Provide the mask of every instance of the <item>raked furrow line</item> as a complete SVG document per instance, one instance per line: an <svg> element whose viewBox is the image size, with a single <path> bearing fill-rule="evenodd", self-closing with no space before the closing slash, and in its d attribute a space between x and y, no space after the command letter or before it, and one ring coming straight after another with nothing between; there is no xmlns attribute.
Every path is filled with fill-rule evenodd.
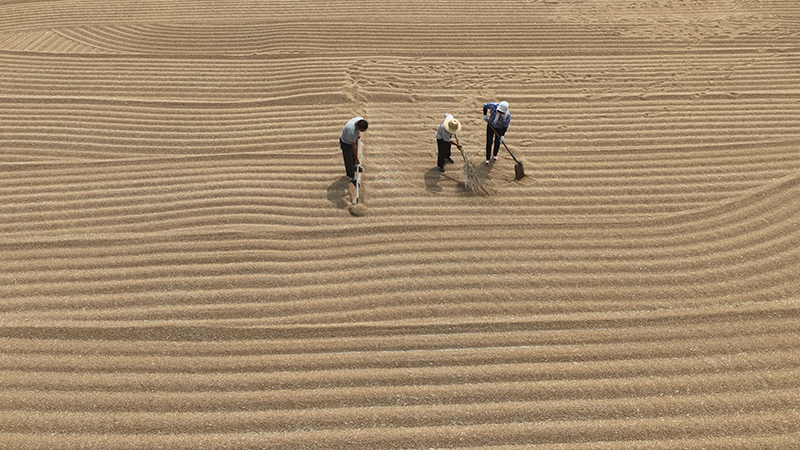
<svg viewBox="0 0 800 450"><path fill-rule="evenodd" d="M0 448L474 449L792 449L800 439L800 91L800 8L792 0L630 1L385 2L275 1L17 1L0 4ZM444 174L437 171L435 133L446 112L460 118L465 155L489 181L490 195L468 193L458 172L464 160L456 148ZM361 218L347 212L355 192L345 175L337 139L346 121L359 114L371 122L364 143ZM524 165L526 177L515 181L512 159L502 147L499 161L485 167L483 102L504 100L512 104L507 143Z"/></svg>

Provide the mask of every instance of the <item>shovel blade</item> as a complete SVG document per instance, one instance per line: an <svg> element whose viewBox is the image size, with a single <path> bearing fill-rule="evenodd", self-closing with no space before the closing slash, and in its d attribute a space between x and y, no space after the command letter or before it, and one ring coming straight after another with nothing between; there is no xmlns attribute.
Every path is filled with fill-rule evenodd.
<svg viewBox="0 0 800 450"><path fill-rule="evenodd" d="M514 170L515 168L515 180L519 180L526 176L525 175L524 170L522 163L518 161L515 165Z"/></svg>

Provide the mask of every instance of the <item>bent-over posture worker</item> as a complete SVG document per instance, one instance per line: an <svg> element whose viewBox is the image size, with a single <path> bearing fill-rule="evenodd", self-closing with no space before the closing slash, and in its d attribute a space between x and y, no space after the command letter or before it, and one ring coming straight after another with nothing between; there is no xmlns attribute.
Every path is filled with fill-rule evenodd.
<svg viewBox="0 0 800 450"><path fill-rule="evenodd" d="M347 176L350 177L353 184L357 184L355 173L356 169L360 171L360 162L358 154L358 141L363 133L368 129L368 122L361 117L356 117L347 122L343 129L339 139L340 147L342 151L345 168Z"/></svg>
<svg viewBox="0 0 800 450"><path fill-rule="evenodd" d="M462 127L459 121L449 114L446 114L444 120L440 125L436 133L437 147L438 152L437 165L439 171L444 173L444 163L455 163L451 158L451 149L452 145L456 145L460 150L462 147L455 139L455 134L459 132Z"/></svg>
<svg viewBox="0 0 800 450"><path fill-rule="evenodd" d="M486 148L486 159L484 164L489 165L491 161L497 161L497 157L500 145L504 140L504 136L510 123L511 114L507 111L509 106L507 102L503 101L499 103L490 102L483 105L483 118L487 123ZM493 149L491 143L494 142Z"/></svg>

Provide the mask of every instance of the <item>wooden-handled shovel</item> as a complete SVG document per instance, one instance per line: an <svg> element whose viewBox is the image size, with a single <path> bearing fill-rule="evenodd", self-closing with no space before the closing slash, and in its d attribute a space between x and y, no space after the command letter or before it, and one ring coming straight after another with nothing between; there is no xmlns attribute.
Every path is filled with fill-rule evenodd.
<svg viewBox="0 0 800 450"><path fill-rule="evenodd" d="M503 141L502 143L505 148L509 153L515 162L515 180L519 180L526 176L525 175L523 165L514 155ZM497 137L501 137L497 131L490 122L486 122L489 126L494 132Z"/></svg>

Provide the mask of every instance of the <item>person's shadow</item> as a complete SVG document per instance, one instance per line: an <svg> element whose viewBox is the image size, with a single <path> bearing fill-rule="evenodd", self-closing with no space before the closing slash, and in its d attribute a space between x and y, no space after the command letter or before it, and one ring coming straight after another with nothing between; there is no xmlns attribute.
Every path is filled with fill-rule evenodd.
<svg viewBox="0 0 800 450"><path fill-rule="evenodd" d="M327 190L327 199L336 206L337 209L345 209L349 203L347 199L349 195L349 187L351 184L351 179L346 176L342 176L341 178L330 185Z"/></svg>
<svg viewBox="0 0 800 450"><path fill-rule="evenodd" d="M437 169L439 168L434 167L425 173L424 177L426 188L429 192L435 193L439 193L443 190L438 184L442 177L442 173Z"/></svg>

